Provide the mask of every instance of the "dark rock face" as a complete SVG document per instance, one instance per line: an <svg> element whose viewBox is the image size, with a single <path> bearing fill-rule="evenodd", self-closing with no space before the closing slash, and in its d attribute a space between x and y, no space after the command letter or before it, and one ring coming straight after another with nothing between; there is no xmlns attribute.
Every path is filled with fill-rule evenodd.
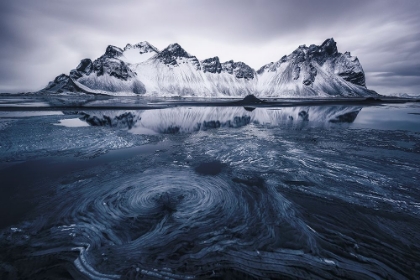
<svg viewBox="0 0 420 280"><path fill-rule="evenodd" d="M221 73L222 69L222 65L220 62L218 57L217 56L215 57L206 59L201 62L203 71L205 74L205 72L216 73Z"/></svg>
<svg viewBox="0 0 420 280"><path fill-rule="evenodd" d="M337 48L336 43L333 38L331 38L326 40L325 40L321 46L319 47L323 50L321 51L331 56L338 54L338 52Z"/></svg>
<svg viewBox="0 0 420 280"><path fill-rule="evenodd" d="M112 76L121 80L127 81L130 77L134 77L135 75L124 61L117 58L123 55L123 50L117 47L113 46L108 46L104 55L97 59L92 63L91 59L86 59L82 60L75 70L70 71L70 77L76 80L85 75L89 75L94 72L97 76L105 75L106 74Z"/></svg>
<svg viewBox="0 0 420 280"><path fill-rule="evenodd" d="M127 81L130 77L134 77L136 75L131 70L126 63L117 58L122 55L123 50L114 46L108 46L104 55L99 58L93 62L89 59L83 59L78 66L74 69L70 71L70 78L76 80L83 76L87 76L93 73L99 76L106 74L122 80Z"/></svg>
<svg viewBox="0 0 420 280"><path fill-rule="evenodd" d="M339 74L343 79L352 83L355 84L362 86L366 86L365 81L365 76L363 72L354 72L350 70L351 71L348 71L340 73Z"/></svg>
<svg viewBox="0 0 420 280"><path fill-rule="evenodd" d="M177 59L181 60L185 59L186 62L190 62L194 65L196 70L201 70L201 68L200 64L198 60L195 56L192 56L185 51L179 44L176 43L169 46L158 54L157 58L165 64L174 66L178 66L178 64Z"/></svg>
<svg viewBox="0 0 420 280"><path fill-rule="evenodd" d="M93 63L88 59L83 59L76 69L77 73L72 74L77 80L77 74L81 75L89 75L93 72L98 76L104 75L106 74L112 76L121 80L127 81L130 77L134 77L135 75L124 61L117 58L123 55L123 50L117 47L113 46L108 46L104 55L97 59Z"/></svg>
<svg viewBox="0 0 420 280"><path fill-rule="evenodd" d="M103 56L110 58L117 58L123 55L123 50L115 46L109 45L106 50L105 54Z"/></svg>
<svg viewBox="0 0 420 280"><path fill-rule="evenodd" d="M303 84L307 86L311 85L314 82L315 78L316 74L317 76L317 71L315 67L310 63L309 64L307 67L307 70L305 72Z"/></svg>
<svg viewBox="0 0 420 280"><path fill-rule="evenodd" d="M302 45L304 46L299 46L299 48L292 52L291 56L290 54L290 59L292 60L294 64L298 64L302 62L305 62L306 59L305 54L306 56L305 52L306 46Z"/></svg>
<svg viewBox="0 0 420 280"><path fill-rule="evenodd" d="M336 57L340 54L337 49L336 43L332 37L331 39L329 39L325 40L321 46L311 45L307 49L307 59L309 60L313 60L322 66L325 62L327 59Z"/></svg>
<svg viewBox="0 0 420 280"><path fill-rule="evenodd" d="M366 86L364 73L359 61L357 58L352 58L349 52L345 52L344 54L337 58L337 64L343 67L336 73L340 76L345 80L358 85L362 86Z"/></svg>
<svg viewBox="0 0 420 280"><path fill-rule="evenodd" d="M78 66L74 69L70 71L70 77L75 80L76 80L84 75L90 75L92 72L94 67L92 61L89 59L83 59Z"/></svg>
<svg viewBox="0 0 420 280"><path fill-rule="evenodd" d="M167 47L167 48L160 52L158 56L157 56L160 60L166 64L176 65L176 58L181 58L181 57L185 58L189 58L191 57L179 44L175 43Z"/></svg>
<svg viewBox="0 0 420 280"><path fill-rule="evenodd" d="M64 74L60 74L62 75L57 76L54 80L47 85L44 90L49 91L56 93L61 93L65 91L73 92L77 90L71 80L69 76Z"/></svg>
<svg viewBox="0 0 420 280"><path fill-rule="evenodd" d="M83 59L79 65L77 66L76 70L83 73L88 75L92 72L93 68L93 64L91 60L89 59Z"/></svg>
<svg viewBox="0 0 420 280"><path fill-rule="evenodd" d="M131 70L126 63L120 60L116 59L110 59L105 56L105 55L100 58L94 61L93 64L93 68L95 73L99 76L106 74L125 81L130 77L134 77L135 75Z"/></svg>
<svg viewBox="0 0 420 280"><path fill-rule="evenodd" d="M352 58L348 52L343 54L339 53L337 49L336 42L332 39L328 39L320 46L311 45L308 50L308 54L307 56L309 60L312 60L322 66L328 59L332 60L339 70L335 72L345 80L354 84L365 87L365 77L364 72L357 58Z"/></svg>
<svg viewBox="0 0 420 280"><path fill-rule="evenodd" d="M251 67L246 64L242 62L235 62L232 60L222 63L221 64L218 57L214 57L206 59L201 62L204 72L217 73L226 72L232 75L239 79L246 79L246 80L254 78L254 71Z"/></svg>
<svg viewBox="0 0 420 280"><path fill-rule="evenodd" d="M249 66L242 62L235 62L232 60L222 63L222 71L224 71L230 74L234 74L236 78L240 79L242 78L247 80L249 79L253 79L254 77L254 70Z"/></svg>
<svg viewBox="0 0 420 280"><path fill-rule="evenodd" d="M299 78L300 74L300 72L301 68L299 66L295 66L293 70L292 75L293 79L296 80Z"/></svg>
<svg viewBox="0 0 420 280"><path fill-rule="evenodd" d="M70 77L64 74L62 74L58 76L54 79L53 83L61 83L66 82L64 83L68 82L69 78Z"/></svg>

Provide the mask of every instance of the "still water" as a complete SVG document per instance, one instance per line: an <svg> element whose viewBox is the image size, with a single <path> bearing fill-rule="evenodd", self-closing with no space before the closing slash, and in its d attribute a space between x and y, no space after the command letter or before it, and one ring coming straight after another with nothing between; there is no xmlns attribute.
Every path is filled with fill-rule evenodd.
<svg viewBox="0 0 420 280"><path fill-rule="evenodd" d="M0 111L0 279L7 279L176 279L387 279L420 279L420 190L420 106L415 103L374 106L336 105L253 108L249 107L175 106L151 110L102 110L32 111L22 110Z"/></svg>

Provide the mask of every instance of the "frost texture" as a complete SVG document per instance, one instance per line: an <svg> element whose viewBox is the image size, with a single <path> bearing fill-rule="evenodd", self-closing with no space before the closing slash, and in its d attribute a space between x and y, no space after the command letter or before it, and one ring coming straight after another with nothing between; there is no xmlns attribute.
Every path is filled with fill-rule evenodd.
<svg viewBox="0 0 420 280"><path fill-rule="evenodd" d="M0 173L3 182L27 182L3 188L1 198L2 215L34 204L27 216L0 230L0 279L11 275L18 279L55 279L70 275L78 279L139 279L143 278L172 279L341 279L418 279L420 253L419 219L420 133L404 130L354 129L353 125L368 107L340 106L257 108L251 111L241 107L176 107L159 110L66 112L62 115L15 118L0 134ZM70 128L53 125L60 120L78 117L92 126L77 128ZM391 110L418 113L418 106L393 105L375 107L385 115ZM217 164L217 172L202 172L202 168ZM31 165L37 171L26 178L22 175Z"/></svg>

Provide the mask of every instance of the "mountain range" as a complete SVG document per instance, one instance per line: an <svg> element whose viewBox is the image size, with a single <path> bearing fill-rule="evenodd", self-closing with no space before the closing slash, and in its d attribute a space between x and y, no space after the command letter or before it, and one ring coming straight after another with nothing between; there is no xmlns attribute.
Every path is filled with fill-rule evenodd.
<svg viewBox="0 0 420 280"><path fill-rule="evenodd" d="M39 93L55 94L82 93L116 95L169 96L198 97L242 97L252 94L258 97L320 97L339 96L352 97L377 95L377 93L366 88L365 75L359 60L348 52L342 53L338 52L337 45L333 38L325 40L321 45L300 46L290 54L282 57L277 61L264 65L260 69L255 70L243 62L236 62L232 60L221 63L218 56L201 60L187 52L177 43L170 45L161 51L146 41L134 45L128 44L122 49L114 46L108 46L104 54L94 61L88 58L81 61L79 65L68 74L59 75L43 89Z"/></svg>

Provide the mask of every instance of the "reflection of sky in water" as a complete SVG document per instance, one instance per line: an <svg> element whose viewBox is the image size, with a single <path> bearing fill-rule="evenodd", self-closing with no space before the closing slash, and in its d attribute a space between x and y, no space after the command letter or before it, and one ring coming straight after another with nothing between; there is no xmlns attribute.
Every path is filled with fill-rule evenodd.
<svg viewBox="0 0 420 280"><path fill-rule="evenodd" d="M4 99L0 99L0 104L6 103L7 105L7 103L22 102L26 101L25 99L13 98L8 98Z"/></svg>
<svg viewBox="0 0 420 280"><path fill-rule="evenodd" d="M62 115L64 114L60 111L0 111L0 119L3 118L9 118L28 117L45 116L56 115Z"/></svg>
<svg viewBox="0 0 420 280"><path fill-rule="evenodd" d="M1 98L0 96L0 108L3 107L12 107L17 108L24 107L22 108L41 107L50 107L49 101L43 100L43 98L31 96L30 98L9 98L11 97Z"/></svg>
<svg viewBox="0 0 420 280"><path fill-rule="evenodd" d="M60 120L58 124L53 124L56 125L68 127L86 127L90 125L83 121L78 118L73 118L71 119L64 119Z"/></svg>
<svg viewBox="0 0 420 280"><path fill-rule="evenodd" d="M389 105L373 107L364 107L360 112L355 120L350 127L355 129L364 128L372 129L391 130L401 130L420 131L420 105L415 104L408 106L405 104L400 105Z"/></svg>
<svg viewBox="0 0 420 280"><path fill-rule="evenodd" d="M49 104L45 102L20 102L13 104L6 102L0 102L0 107L49 107Z"/></svg>

